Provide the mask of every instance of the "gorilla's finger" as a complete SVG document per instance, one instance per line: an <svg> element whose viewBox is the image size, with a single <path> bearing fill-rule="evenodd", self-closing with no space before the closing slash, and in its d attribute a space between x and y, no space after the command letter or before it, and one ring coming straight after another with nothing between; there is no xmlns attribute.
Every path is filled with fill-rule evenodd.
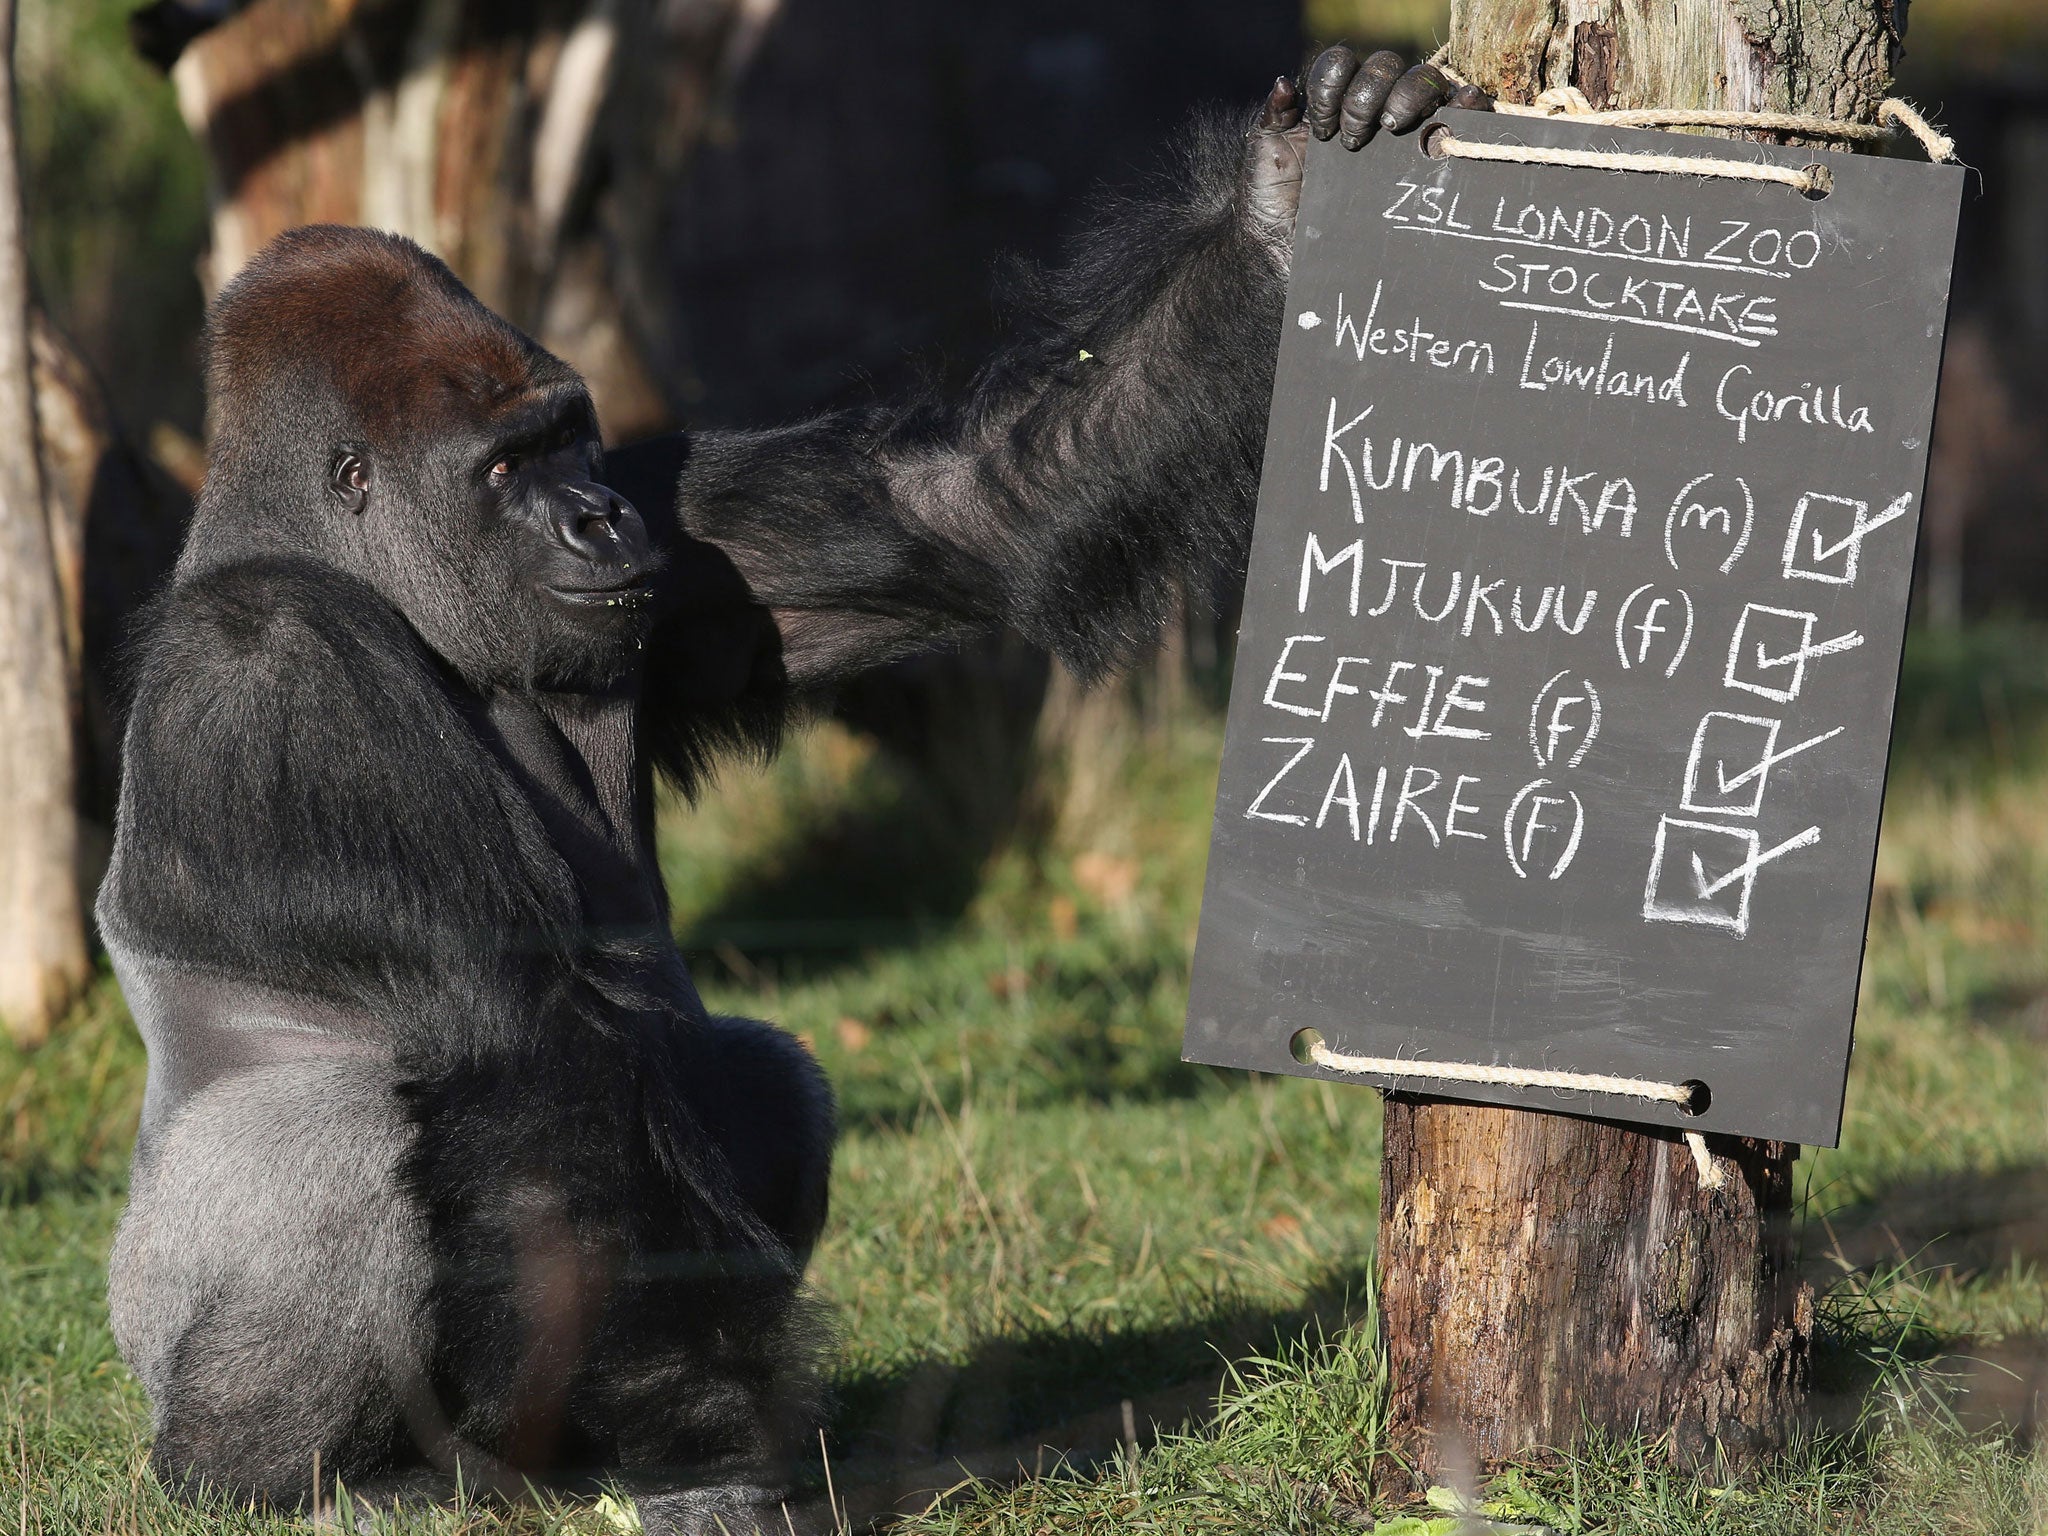
<svg viewBox="0 0 2048 1536"><path fill-rule="evenodd" d="M1494 98L1477 86L1468 83L1457 86L1451 93L1446 104L1454 107L1489 112L1494 109Z"/></svg>
<svg viewBox="0 0 2048 1536"><path fill-rule="evenodd" d="M1367 57L1341 102L1341 141L1346 149L1357 150L1372 136L1393 87L1402 74L1404 66L1401 56L1387 49Z"/></svg>
<svg viewBox="0 0 2048 1536"><path fill-rule="evenodd" d="M1258 124L1259 131L1286 131L1296 126L1302 118L1300 95L1293 81L1284 76L1276 79L1263 105Z"/></svg>
<svg viewBox="0 0 2048 1536"><path fill-rule="evenodd" d="M1326 49L1314 62L1307 73L1305 116L1311 130L1319 140L1328 140L1337 130L1343 96L1358 68L1358 59L1349 47L1339 44Z"/></svg>
<svg viewBox="0 0 2048 1536"><path fill-rule="evenodd" d="M1393 86L1380 120L1383 126L1398 133L1414 127L1443 104L1451 88L1450 83L1437 67L1427 62L1412 67Z"/></svg>

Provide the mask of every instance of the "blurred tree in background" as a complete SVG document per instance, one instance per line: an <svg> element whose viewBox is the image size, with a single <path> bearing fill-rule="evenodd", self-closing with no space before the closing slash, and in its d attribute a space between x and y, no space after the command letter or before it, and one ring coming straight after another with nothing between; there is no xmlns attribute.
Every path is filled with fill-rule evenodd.
<svg viewBox="0 0 2048 1536"><path fill-rule="evenodd" d="M31 317L17 135L14 62L18 10L15 0L0 0L0 437L8 446L0 456L0 724L0 818L10 829L0 845L0 1020L19 1046L39 1045L91 974L77 881L77 820L72 807L72 690L61 596L36 444L35 392L31 374Z"/></svg>
<svg viewBox="0 0 2048 1536"><path fill-rule="evenodd" d="M186 123L208 152L211 240L202 278L211 295L279 231L310 222L365 223L404 234L445 258L481 299L585 373L613 441L657 432L673 422L658 366L668 305L659 274L664 194L703 132L710 94L751 37L742 0L699 0L663 5L606 0L252 0L188 43L171 70ZM146 13L163 26L197 8L166 2Z"/></svg>
<svg viewBox="0 0 2048 1536"><path fill-rule="evenodd" d="M197 267L206 241L205 159L180 118L172 88L130 44L127 21L134 0L23 0L18 51L24 191L32 268L39 297L106 386L121 421L142 433L161 420L198 435L201 404L195 345L203 312Z"/></svg>

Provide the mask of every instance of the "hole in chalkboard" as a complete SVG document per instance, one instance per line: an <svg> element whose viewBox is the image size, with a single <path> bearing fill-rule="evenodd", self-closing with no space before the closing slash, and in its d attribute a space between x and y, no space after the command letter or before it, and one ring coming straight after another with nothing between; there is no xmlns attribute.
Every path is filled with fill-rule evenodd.
<svg viewBox="0 0 2048 1536"><path fill-rule="evenodd" d="M1433 159L1444 159L1447 155L1445 144L1451 135L1448 126L1439 123L1426 126L1418 138L1418 146L1424 154Z"/></svg>
<svg viewBox="0 0 2048 1536"><path fill-rule="evenodd" d="M1679 1085L1688 1092L1689 1098L1679 1106L1681 1113L1688 1116L1696 1116L1706 1111L1711 1105L1711 1093L1707 1084L1699 1080L1689 1080Z"/></svg>
<svg viewBox="0 0 2048 1536"><path fill-rule="evenodd" d="M1298 1063L1306 1065L1313 1064L1313 1050L1324 1043L1320 1032L1312 1028L1304 1028L1295 1032L1290 1040L1290 1053Z"/></svg>
<svg viewBox="0 0 2048 1536"><path fill-rule="evenodd" d="M1809 180L1809 185L1801 194L1810 200L1819 200L1825 198L1832 189L1832 171L1826 166L1815 162L1802 168Z"/></svg>

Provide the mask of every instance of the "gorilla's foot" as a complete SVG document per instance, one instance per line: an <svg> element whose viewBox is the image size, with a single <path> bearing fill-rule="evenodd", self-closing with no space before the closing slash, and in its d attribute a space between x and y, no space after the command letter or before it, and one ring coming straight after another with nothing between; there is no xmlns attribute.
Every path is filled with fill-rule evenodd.
<svg viewBox="0 0 2048 1536"><path fill-rule="evenodd" d="M781 1493L753 1484L723 1484L655 1494L637 1494L635 1502L646 1536L763 1536L791 1536L793 1529Z"/></svg>

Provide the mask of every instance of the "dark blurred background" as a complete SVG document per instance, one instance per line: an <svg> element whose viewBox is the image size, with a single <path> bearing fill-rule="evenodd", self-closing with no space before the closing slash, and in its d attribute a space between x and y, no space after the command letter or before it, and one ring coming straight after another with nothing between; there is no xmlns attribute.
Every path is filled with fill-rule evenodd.
<svg viewBox="0 0 2048 1536"><path fill-rule="evenodd" d="M1448 5L1415 0L1036 0L157 0L24 0L19 65L34 281L49 321L37 344L53 522L86 658L86 811L103 829L112 788L111 654L127 615L167 568L204 455L196 345L205 299L272 233L327 218L399 229L446 256L478 294L586 372L613 442L690 424L761 423L872 395L958 382L998 337L1002 261L1052 256L1098 186L1128 185L1156 165L1195 103L1243 109L1308 46L1339 37L1426 53L1446 29ZM1972 166L1935 442L1916 615L1937 629L2048 607L2048 600L2048 10L2039 0L1923 0L1914 9L1900 88L1944 118ZM940 910L966 899L980 856L1008 836L1055 822L1106 711L1149 711L1218 684L1231 623L1230 593L1196 594L1163 659L1108 703L1087 699L1015 641L897 669L852 692L839 708L926 784L915 802L940 808L952 885L914 898Z"/></svg>

